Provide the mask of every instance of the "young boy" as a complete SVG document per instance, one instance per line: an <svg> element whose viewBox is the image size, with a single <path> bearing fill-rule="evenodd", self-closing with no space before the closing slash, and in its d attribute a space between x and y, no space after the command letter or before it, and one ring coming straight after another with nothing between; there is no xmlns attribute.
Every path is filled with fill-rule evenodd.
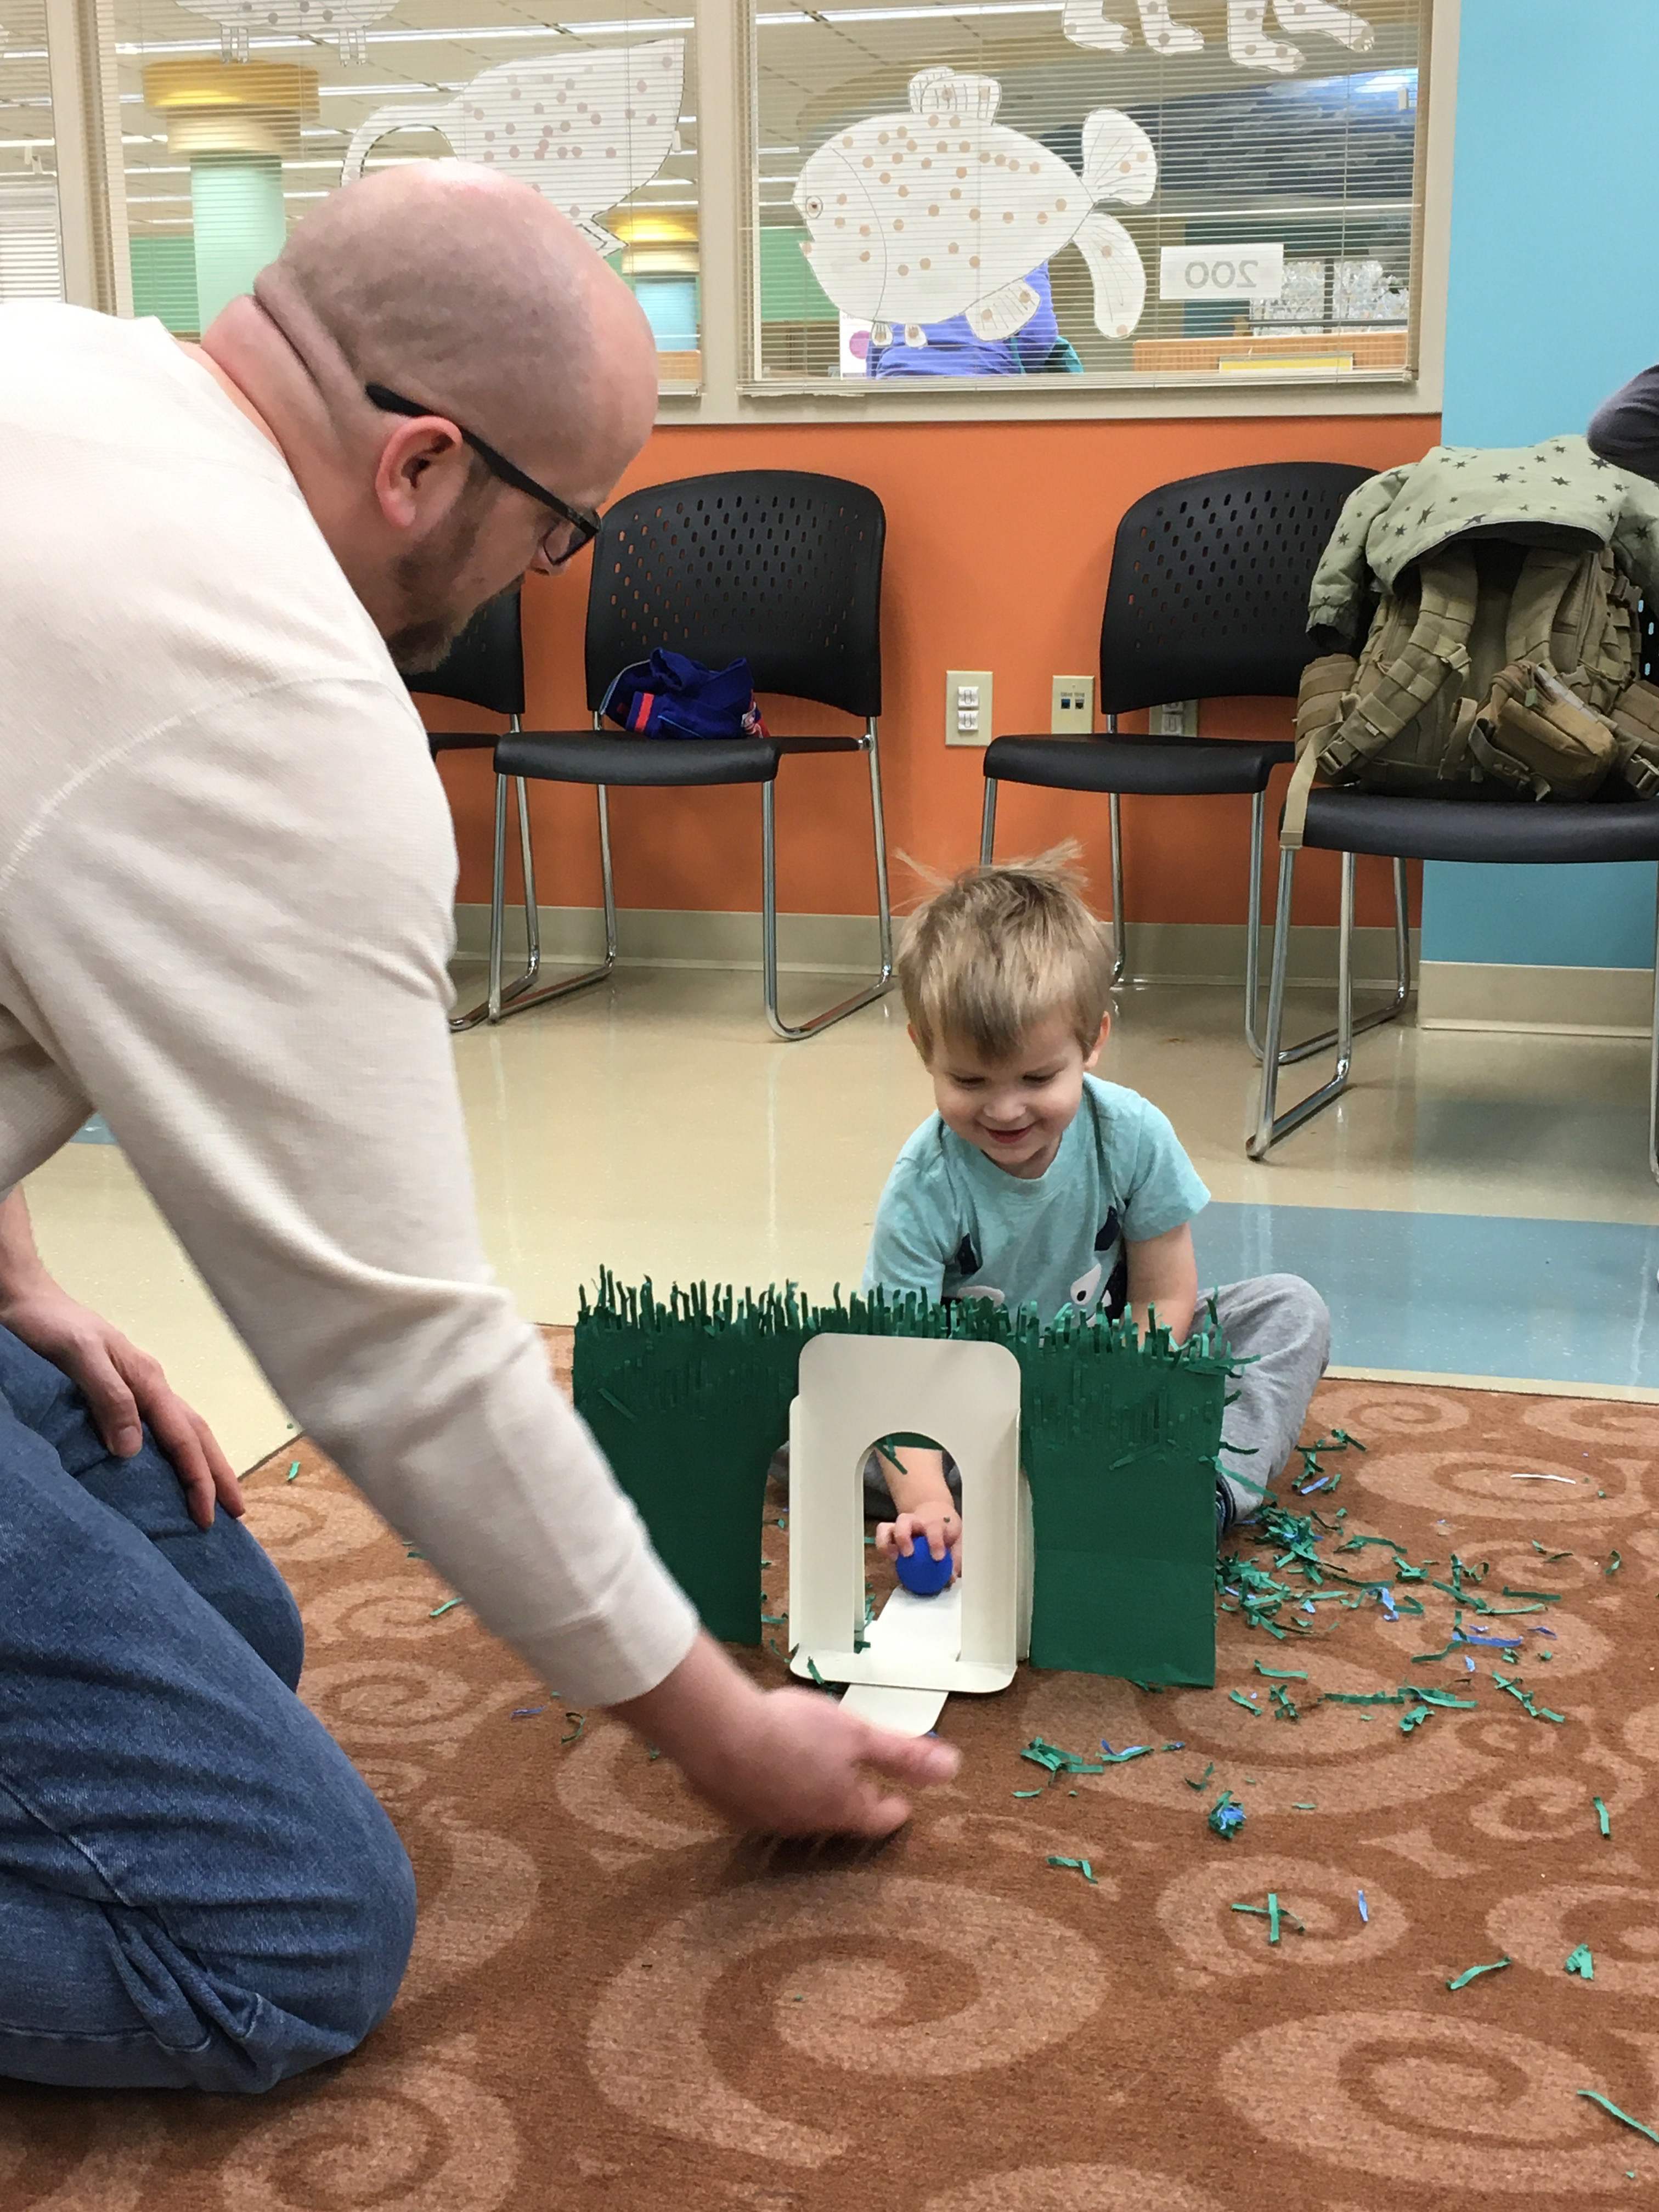
<svg viewBox="0 0 1659 2212"><path fill-rule="evenodd" d="M1036 1307L1046 1321L1068 1310L1097 1317L1129 1312L1144 1326L1150 1313L1181 1342L1191 1328L1200 1295L1190 1224L1210 1197L1164 1114L1143 1097L1092 1075L1108 1033L1110 955L1106 930L1085 906L1065 855L968 871L915 913L896 967L913 1040L932 1079L938 1111L906 1142L879 1200L864 1287ZM1300 1278L1277 1274L1218 1290L1218 1322L1234 1352L1251 1359L1237 1377L1217 1492L1217 1534L1254 1514L1261 1494L1290 1458L1329 1352L1329 1316L1321 1296ZM921 1540L936 1559L961 1541L951 1470L939 1450L901 1444L866 1469L870 1510L895 1515L877 1530L879 1547L908 1554Z"/></svg>

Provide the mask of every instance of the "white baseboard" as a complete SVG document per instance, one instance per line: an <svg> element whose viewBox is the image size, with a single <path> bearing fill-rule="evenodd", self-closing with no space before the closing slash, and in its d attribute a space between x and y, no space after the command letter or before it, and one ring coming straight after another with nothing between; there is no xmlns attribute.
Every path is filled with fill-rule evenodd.
<svg viewBox="0 0 1659 2212"><path fill-rule="evenodd" d="M1654 982L1651 970L1430 961L1420 969L1418 1021L1419 1028L1647 1037L1652 1028Z"/></svg>
<svg viewBox="0 0 1659 2212"><path fill-rule="evenodd" d="M761 967L760 920L758 914L623 908L618 913L619 963L632 966L756 970ZM1245 925L1131 924L1128 932L1128 972L1137 978L1206 982L1242 982L1244 964ZM780 917L780 964L791 972L843 974L874 970L877 927L872 916L787 914ZM555 963L596 963L603 952L603 916L599 908L544 907L538 909L544 958ZM1335 927L1307 925L1292 929L1289 972L1292 982L1334 984L1337 969ZM1393 975L1393 934L1388 928L1370 927L1356 931L1355 973L1364 982L1383 981ZM488 951L489 909L481 903L457 906L458 953L469 959L483 958ZM522 907L512 906L507 915L507 960L510 969L522 943ZM1272 951L1269 933L1262 932L1263 981Z"/></svg>

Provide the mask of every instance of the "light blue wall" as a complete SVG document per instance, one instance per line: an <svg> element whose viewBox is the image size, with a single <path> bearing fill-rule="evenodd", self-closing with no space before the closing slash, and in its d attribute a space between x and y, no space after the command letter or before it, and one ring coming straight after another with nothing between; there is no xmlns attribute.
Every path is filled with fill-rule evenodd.
<svg viewBox="0 0 1659 2212"><path fill-rule="evenodd" d="M1600 400L1659 354L1659 258L1652 252L1652 210L1659 202L1659 6L1652 0L1462 0L1443 431L1448 443L1522 445L1584 425ZM1652 867L1516 869L1434 864L1425 870L1422 952L1428 960L1644 968L1651 963L1655 884Z"/></svg>

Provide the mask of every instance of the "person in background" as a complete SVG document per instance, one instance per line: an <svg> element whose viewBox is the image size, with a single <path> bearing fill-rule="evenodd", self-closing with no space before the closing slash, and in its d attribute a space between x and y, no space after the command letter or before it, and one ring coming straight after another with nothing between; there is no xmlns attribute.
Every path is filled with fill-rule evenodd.
<svg viewBox="0 0 1659 2212"><path fill-rule="evenodd" d="M1044 263L1025 280L1040 298L1036 313L1010 338L987 338L975 335L965 313L923 327L927 343L921 346L905 343L900 330L886 347L872 344L866 359L866 374L872 378L953 377L1081 373L1081 363L1071 343L1061 337L1053 304L1048 270Z"/></svg>
<svg viewBox="0 0 1659 2212"><path fill-rule="evenodd" d="M1587 433L1588 442L1599 458L1632 473L1659 483L1659 364L1644 370L1601 405L1591 420Z"/></svg>

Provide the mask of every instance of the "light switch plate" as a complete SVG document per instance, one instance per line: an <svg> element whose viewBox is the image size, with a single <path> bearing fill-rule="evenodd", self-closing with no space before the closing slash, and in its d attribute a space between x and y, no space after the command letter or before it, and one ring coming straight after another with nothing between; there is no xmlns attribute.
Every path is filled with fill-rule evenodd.
<svg viewBox="0 0 1659 2212"><path fill-rule="evenodd" d="M1052 679L1051 697L1051 732L1058 734L1090 733L1093 730L1095 683L1093 675L1066 676L1058 675Z"/></svg>
<svg viewBox="0 0 1659 2212"><path fill-rule="evenodd" d="M1196 737L1199 733L1198 721L1199 702L1195 700L1186 700L1152 708L1149 716L1150 734L1174 737Z"/></svg>
<svg viewBox="0 0 1659 2212"><path fill-rule="evenodd" d="M945 734L947 745L984 747L990 743L994 732L993 708L993 676L989 671L947 671Z"/></svg>

